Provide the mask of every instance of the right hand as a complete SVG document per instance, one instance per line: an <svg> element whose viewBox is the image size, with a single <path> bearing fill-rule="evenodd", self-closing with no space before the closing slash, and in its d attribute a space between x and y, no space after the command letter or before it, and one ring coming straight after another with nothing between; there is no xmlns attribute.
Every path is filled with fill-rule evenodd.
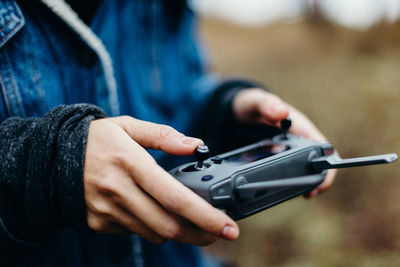
<svg viewBox="0 0 400 267"><path fill-rule="evenodd" d="M168 126L142 121L126 116L95 120L90 123L85 157L84 176L84 191L87 208L87 222L90 228L98 232L109 233L128 233L137 234L150 241L160 243L171 240L198 245L207 245L221 238L233 240L238 237L239 229L236 223L221 211L215 208L182 184L161 168L144 148L159 149L167 153L178 155L190 155L203 142L199 139L187 137Z"/></svg>

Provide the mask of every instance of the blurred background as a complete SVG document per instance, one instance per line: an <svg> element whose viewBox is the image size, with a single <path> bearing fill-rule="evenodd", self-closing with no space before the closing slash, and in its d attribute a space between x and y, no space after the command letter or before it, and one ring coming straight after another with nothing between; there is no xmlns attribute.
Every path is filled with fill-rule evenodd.
<svg viewBox="0 0 400 267"><path fill-rule="evenodd" d="M342 157L353 157L392 152L400 153L400 0L319 0L315 1L299 0L197 0L192 3L201 18L200 34L210 53L211 69L222 76L241 75L258 79L288 102L296 106L310 117L340 152ZM400 266L400 162L389 165L342 170L338 173L336 181L330 190L317 198L309 200L299 197L239 222L242 234L237 242L220 241L207 248L210 253L235 266Z"/></svg>

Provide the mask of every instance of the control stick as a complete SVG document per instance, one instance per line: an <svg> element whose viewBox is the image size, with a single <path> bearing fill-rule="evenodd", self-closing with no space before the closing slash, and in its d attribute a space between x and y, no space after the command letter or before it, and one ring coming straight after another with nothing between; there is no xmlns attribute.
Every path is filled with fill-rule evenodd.
<svg viewBox="0 0 400 267"><path fill-rule="evenodd" d="M197 170L203 170L205 169L204 160L206 160L209 156L210 152L208 146L204 145L199 145L195 151L195 155L197 162L194 168Z"/></svg>
<svg viewBox="0 0 400 267"><path fill-rule="evenodd" d="M287 135L292 124L292 120L289 118L285 118L287 119L282 120L280 123L281 128L283 132L283 139L286 140L288 139Z"/></svg>

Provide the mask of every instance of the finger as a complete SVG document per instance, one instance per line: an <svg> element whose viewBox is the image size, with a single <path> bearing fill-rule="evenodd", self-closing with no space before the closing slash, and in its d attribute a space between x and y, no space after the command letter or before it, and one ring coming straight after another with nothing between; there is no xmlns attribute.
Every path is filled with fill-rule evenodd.
<svg viewBox="0 0 400 267"><path fill-rule="evenodd" d="M143 222L138 219L131 213L124 208L119 206L120 205L115 205L115 208L113 212L113 220L117 221L125 229L131 232L131 233L135 233L148 240L151 242L159 244L164 243L166 239L150 229Z"/></svg>
<svg viewBox="0 0 400 267"><path fill-rule="evenodd" d="M250 88L245 90L240 91L235 97L232 103L232 108L234 113L239 121L244 122L255 122L277 126L279 121L286 118L289 113L289 109L288 105L277 96L259 88Z"/></svg>
<svg viewBox="0 0 400 267"><path fill-rule="evenodd" d="M337 173L337 169L329 169L325 179L324 180L319 186L308 193L306 194L305 195L306 198L312 198L326 191L330 188L333 183ZM335 150L334 153L335 154L339 156L339 154L337 150Z"/></svg>
<svg viewBox="0 0 400 267"><path fill-rule="evenodd" d="M205 231L229 240L233 240L237 238L239 234L239 230L237 224L229 217L221 211L213 207L203 199L179 182L157 165L155 164L146 168L135 169L131 168L131 173L136 177L136 181L144 191L148 193L159 203L169 211L186 219L199 227ZM144 169L152 169L151 173L148 172L142 173Z"/></svg>
<svg viewBox="0 0 400 267"><path fill-rule="evenodd" d="M329 189L332 184L334 180L334 178L337 172L337 170L333 169L331 170L329 170L326 178L323 183L318 186L319 192L320 193L322 193Z"/></svg>
<svg viewBox="0 0 400 267"><path fill-rule="evenodd" d="M332 184L334 180L337 170L329 170L325 179L319 186L306 194L305 195L306 198L312 198L328 190Z"/></svg>
<svg viewBox="0 0 400 267"><path fill-rule="evenodd" d="M87 218L88 224L90 228L97 232L104 233L137 234L152 242L157 243L161 243L165 242L165 239L153 232L134 216L114 202L102 202L98 199L97 205L89 205L87 212Z"/></svg>
<svg viewBox="0 0 400 267"><path fill-rule="evenodd" d="M129 136L142 146L146 148L161 150L167 153L178 155L191 155L197 147L203 144L202 140L192 137L188 137L169 126L143 121L127 116L119 117L111 118L111 120L120 126L127 132Z"/></svg>
<svg viewBox="0 0 400 267"><path fill-rule="evenodd" d="M166 243L164 242L167 240L159 236L153 237L155 236L150 236L142 233L138 233L134 232L127 228L119 224L112 221L108 221L103 231L100 231L100 233L122 234L136 234L149 241L153 243L160 244Z"/></svg>
<svg viewBox="0 0 400 267"><path fill-rule="evenodd" d="M176 216L175 216L180 222L183 226L183 230L182 232L175 241L187 243L202 246L209 245L220 239L221 237L204 231L188 221L183 219ZM189 228L189 231L184 231Z"/></svg>
<svg viewBox="0 0 400 267"><path fill-rule="evenodd" d="M290 106L290 116L292 119L292 125L290 129L290 132L296 135L302 136L308 139L323 142L327 140L326 138L310 120L301 112L292 106Z"/></svg>
<svg viewBox="0 0 400 267"><path fill-rule="evenodd" d="M156 201L142 191L140 188L136 187L125 186L125 188L129 188L129 190L124 191L121 196L120 203L129 210L129 213L133 214L146 225L149 229L165 239L187 243L198 245L204 245L209 244L217 240L219 237L213 234L207 232L190 223L186 222L162 208ZM127 222L123 222L125 226Z"/></svg>
<svg viewBox="0 0 400 267"><path fill-rule="evenodd" d="M280 121L288 117L289 113L289 107L282 99L275 95L267 92L265 92L255 100L257 104L258 110L262 116L262 119L271 124L275 124Z"/></svg>

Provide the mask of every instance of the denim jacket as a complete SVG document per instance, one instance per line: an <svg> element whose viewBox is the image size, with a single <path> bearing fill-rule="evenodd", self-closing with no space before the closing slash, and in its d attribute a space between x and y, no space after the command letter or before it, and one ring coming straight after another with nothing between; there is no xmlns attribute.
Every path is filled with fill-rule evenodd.
<svg viewBox="0 0 400 267"><path fill-rule="evenodd" d="M62 104L91 103L100 107L110 115L126 114L140 119L170 125L182 132L190 134L197 115L204 104L216 87L215 79L206 74L202 60L202 54L197 44L195 17L191 10L185 6L179 27L171 27L169 22L172 18L165 11L163 0L122 0L116 1L104 0L90 25L91 35L87 36L73 23L77 20L74 16L64 18L60 17L57 1L25 1L0 0L0 121L12 116L25 117L41 117L52 108ZM66 229L36 245L31 254L24 255L28 266L196 266L212 266L201 257L195 247L171 242L161 245L155 245L135 237L80 233L71 229ZM162 153L152 152L154 157L162 163ZM101 42L90 43L87 39L92 37Z"/></svg>

